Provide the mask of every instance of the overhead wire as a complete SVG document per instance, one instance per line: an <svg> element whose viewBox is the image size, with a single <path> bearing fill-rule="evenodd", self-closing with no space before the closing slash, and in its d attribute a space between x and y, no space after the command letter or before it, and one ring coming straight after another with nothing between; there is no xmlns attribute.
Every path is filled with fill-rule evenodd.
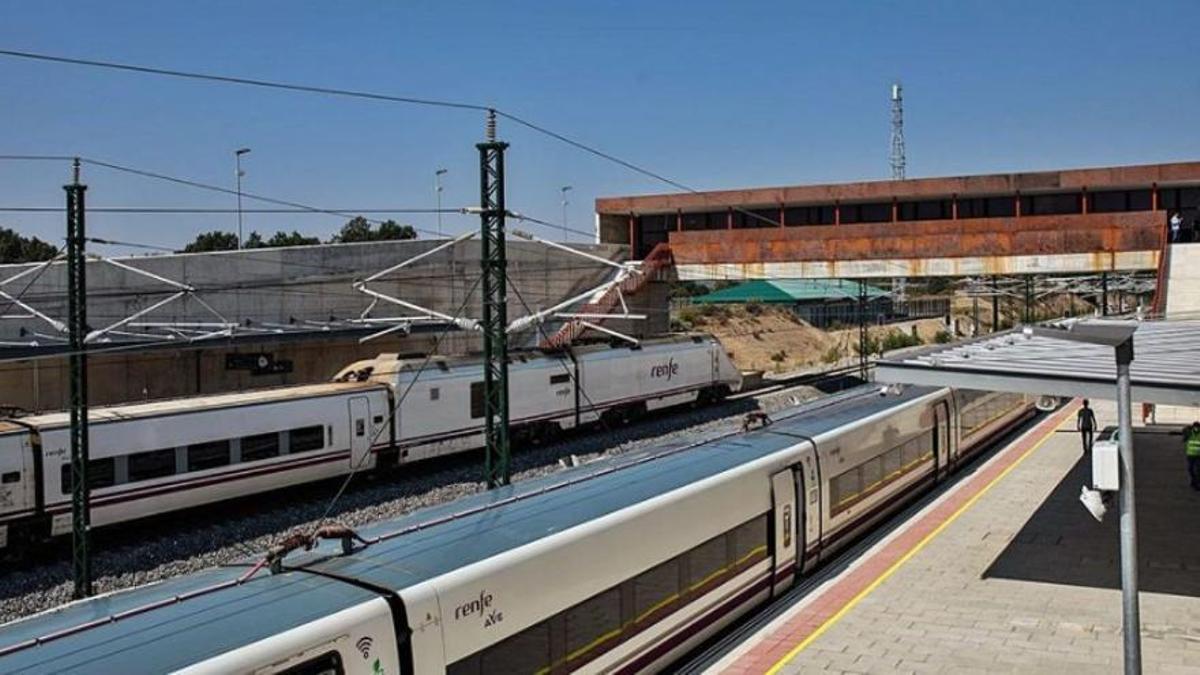
<svg viewBox="0 0 1200 675"><path fill-rule="evenodd" d="M489 108L485 106L462 102L390 95L364 91L278 82L240 77L201 73L115 62L67 57L15 50L0 49L0 55L33 60L85 66L189 79L210 81L303 92L427 106L473 110L486 112Z"/></svg>
<svg viewBox="0 0 1200 675"><path fill-rule="evenodd" d="M92 213L136 214L232 214L240 213L251 214L292 214L325 215L324 212L295 208L245 208L241 209L209 207L107 207L87 206L87 212ZM363 209L347 208L332 209L332 211L360 214L462 214L465 209L394 208L390 209L378 208ZM20 206L4 207L0 206L0 212L21 213L66 213L66 207L38 207Z"/></svg>
<svg viewBox="0 0 1200 675"><path fill-rule="evenodd" d="M188 79L245 85L283 90L409 104L450 108L492 113L513 123L625 168L639 174L701 197L708 203L709 196L692 187L559 132L491 105L424 98L399 96L366 91L317 86L163 68L99 60L68 57L16 50L0 49L0 55L25 59ZM724 204L729 208L772 226L779 226L779 222L735 205Z"/></svg>
<svg viewBox="0 0 1200 675"><path fill-rule="evenodd" d="M389 415L386 424L380 426L371 439L369 447L373 448L380 436L393 424L402 404L439 350L442 342L456 325L452 322L438 335L432 348L426 356L404 390L390 407ZM345 477L313 529L314 533L324 523L358 471L364 465L367 458L373 455L369 449L359 460L352 465L351 470ZM455 320L459 319L469 303L472 295L483 279L482 273L474 282L453 316Z"/></svg>

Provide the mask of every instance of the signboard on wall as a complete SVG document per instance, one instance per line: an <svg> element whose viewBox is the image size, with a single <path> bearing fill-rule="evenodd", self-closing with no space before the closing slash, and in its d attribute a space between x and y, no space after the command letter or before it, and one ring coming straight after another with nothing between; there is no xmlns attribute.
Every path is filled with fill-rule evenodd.
<svg viewBox="0 0 1200 675"><path fill-rule="evenodd" d="M275 359L273 354L267 353L235 353L226 355L225 370L247 370L253 376L264 375L283 374L293 372L293 362L289 359Z"/></svg>

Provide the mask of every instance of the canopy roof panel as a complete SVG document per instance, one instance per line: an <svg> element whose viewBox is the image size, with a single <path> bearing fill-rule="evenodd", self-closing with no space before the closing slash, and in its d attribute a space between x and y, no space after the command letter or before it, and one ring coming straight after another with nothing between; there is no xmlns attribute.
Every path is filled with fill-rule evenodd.
<svg viewBox="0 0 1200 675"><path fill-rule="evenodd" d="M1031 329L1019 328L962 343L932 347L877 362L877 379L881 382L955 387L1064 396L1083 396L1100 399L1116 399L1116 361L1114 347L1033 335ZM1134 357L1131 365L1132 399L1136 401L1183 405L1200 405L1200 320L1139 321L1089 320L1059 324L1114 325L1137 326L1133 335Z"/></svg>

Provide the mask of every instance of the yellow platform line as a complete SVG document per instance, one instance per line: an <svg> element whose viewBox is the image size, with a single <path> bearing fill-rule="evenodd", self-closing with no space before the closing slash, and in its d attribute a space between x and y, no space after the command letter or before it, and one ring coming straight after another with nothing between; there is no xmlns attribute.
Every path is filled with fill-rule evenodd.
<svg viewBox="0 0 1200 675"><path fill-rule="evenodd" d="M1071 405L1063 410L1063 419L1013 462L987 483L981 490L971 497L945 520L916 544L870 584L856 595L844 606L767 670L765 675L775 675L809 645L840 620L853 608L897 571L903 565L926 546L945 529L976 503L979 499L1054 435L1071 417L1067 412L1075 406Z"/></svg>

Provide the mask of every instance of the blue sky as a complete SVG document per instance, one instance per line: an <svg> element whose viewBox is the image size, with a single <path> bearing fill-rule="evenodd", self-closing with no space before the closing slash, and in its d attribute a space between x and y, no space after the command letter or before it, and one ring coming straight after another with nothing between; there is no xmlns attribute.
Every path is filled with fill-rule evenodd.
<svg viewBox="0 0 1200 675"><path fill-rule="evenodd" d="M887 178L890 83L904 82L909 173L912 177L1197 159L1200 155L1199 2L1032 2L561 2L55 2L0 1L0 48L495 105L700 189ZM477 204L477 151L483 114L217 85L0 58L0 153L78 154L164 173L233 186L232 150L247 145L245 190L336 208L432 207L434 169L446 167L444 206ZM500 136L509 141L509 206L547 220L560 220L559 186L574 185L568 217L573 227L590 230L595 196L672 191L668 187L531 132L502 124ZM231 198L89 168L85 176L91 206L234 206ZM235 228L235 216L161 216L93 214L88 227L94 235L177 247L203 230ZM0 206L60 205L66 165L0 163ZM294 229L327 237L342 221L325 216L249 216L246 230ZM0 224L58 242L64 229L61 217L0 213ZM452 233L478 227L474 218L448 216L444 228ZM434 216L412 216L406 221L433 229Z"/></svg>

